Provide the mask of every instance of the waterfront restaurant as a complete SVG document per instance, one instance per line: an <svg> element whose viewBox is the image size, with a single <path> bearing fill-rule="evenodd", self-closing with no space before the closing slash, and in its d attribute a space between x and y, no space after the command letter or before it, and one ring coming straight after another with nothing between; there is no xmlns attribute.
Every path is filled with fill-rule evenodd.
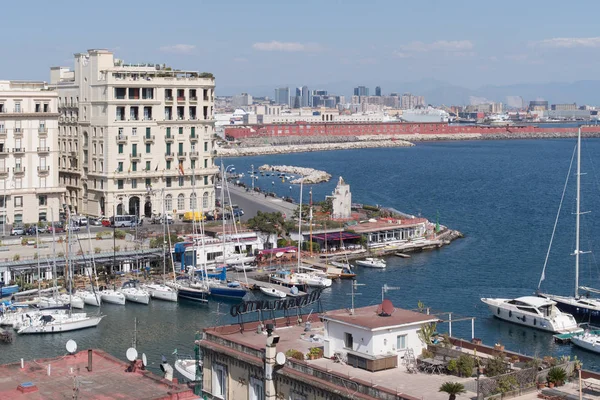
<svg viewBox="0 0 600 400"><path fill-rule="evenodd" d="M360 248L360 241L361 235L345 232L337 232L329 233L325 232L325 233L312 235L313 242L318 243L321 251L325 251L325 249L331 251L352 249L356 249Z"/></svg>
<svg viewBox="0 0 600 400"><path fill-rule="evenodd" d="M403 242L423 238L428 234L432 233L434 229L434 225L424 218L411 218L405 219L383 218L376 220L373 219L368 222L358 224L351 227L352 231L365 237L369 248L380 247L397 242Z"/></svg>

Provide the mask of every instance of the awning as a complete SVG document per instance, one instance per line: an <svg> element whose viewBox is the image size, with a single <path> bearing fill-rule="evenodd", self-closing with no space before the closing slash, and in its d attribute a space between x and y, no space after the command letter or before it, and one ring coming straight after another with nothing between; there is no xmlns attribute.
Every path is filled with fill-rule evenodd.
<svg viewBox="0 0 600 400"><path fill-rule="evenodd" d="M362 236L356 234L345 232L336 232L330 234L324 235L326 234L313 235L312 238L318 240L323 241L327 240L328 241L340 241L358 239Z"/></svg>

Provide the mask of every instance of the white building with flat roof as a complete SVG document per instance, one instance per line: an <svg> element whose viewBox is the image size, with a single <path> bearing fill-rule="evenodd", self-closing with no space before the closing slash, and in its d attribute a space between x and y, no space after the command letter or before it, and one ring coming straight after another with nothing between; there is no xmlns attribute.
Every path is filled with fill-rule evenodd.
<svg viewBox="0 0 600 400"><path fill-rule="evenodd" d="M0 189L0 216L1 232L8 234L5 230L5 224L36 223L40 221L58 220L65 190L59 183L57 136L58 130L57 92L49 91L45 82L27 81L0 81Z"/></svg>
<svg viewBox="0 0 600 400"><path fill-rule="evenodd" d="M66 202L72 211L97 216L119 214L136 214L148 216L162 213L162 208L180 218L188 210L213 210L215 202L213 178L218 171L214 164L214 120L213 115L215 82L213 74L179 70L157 64L126 64L107 50L90 50L75 54L73 71L63 67L51 67L51 86L57 91L59 104L60 184L67 188Z"/></svg>

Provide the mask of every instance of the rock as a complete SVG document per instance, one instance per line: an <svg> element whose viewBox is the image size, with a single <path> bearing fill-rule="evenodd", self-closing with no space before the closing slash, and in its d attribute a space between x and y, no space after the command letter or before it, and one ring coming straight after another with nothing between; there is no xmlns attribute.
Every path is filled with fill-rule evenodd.
<svg viewBox="0 0 600 400"><path fill-rule="evenodd" d="M317 170L310 168L290 166L281 165L281 166L265 164L259 167L259 171L275 171L284 173L288 174L299 175L303 178L294 179L288 183L294 184L298 184L302 182L305 184L313 184L330 181L331 175L324 171Z"/></svg>

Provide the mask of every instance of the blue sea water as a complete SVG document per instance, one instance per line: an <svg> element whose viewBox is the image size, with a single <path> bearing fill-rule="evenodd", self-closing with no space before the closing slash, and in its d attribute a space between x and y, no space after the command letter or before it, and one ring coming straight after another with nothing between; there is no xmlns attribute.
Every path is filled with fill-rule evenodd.
<svg viewBox="0 0 600 400"><path fill-rule="evenodd" d="M481 297L514 297L532 294L537 288L561 195L575 145L575 140L470 141L421 143L412 148L368 149L223 159L226 165L234 164L238 173L265 164L304 166L324 170L332 174L331 182L311 186L315 202L331 193L340 175L350 184L354 202L389 206L408 213L427 217L462 232L466 237L439 250L417 254L409 259L389 257L386 271L358 268L358 281L365 284L356 298L357 306L376 304L381 301L381 287L385 284L400 288L386 294L397 307L416 308L419 301L436 310L454 313L452 318L475 317L475 335L491 346L499 341L509 349L532 355L576 354L585 364L585 368L600 370L600 359L594 354L554 344L550 334L494 319L480 301ZM100 347L123 359L133 335L133 318L138 317L138 350L147 354L152 368L156 371L161 355L170 355L176 347L181 352L192 352L194 333L206 326L233 321L228 315L229 305L213 303L203 306L186 303L172 304L154 301L148 306L131 305L102 307L106 317L97 329L50 336L18 336L11 345L0 345L0 362L4 362L63 354L67 338L74 338L81 348ZM582 249L593 252L582 256L581 285L600 287L598 268L594 251L598 241L594 228L600 224L600 172L595 165L600 155L600 139L586 139L583 146L582 175L582 210L592 210L582 217ZM572 294L574 287L574 258L570 256L574 248L575 172L573 168L542 289L553 293ZM325 291L322 298L323 306L330 309L350 306L350 282L342 281ZM299 197L299 186L279 181L276 176L258 178L256 185L284 196ZM471 338L471 321L453 323L452 334L467 339ZM308 201L310 188L304 187L304 202ZM447 330L447 325L441 324L439 330ZM250 182L248 175L241 179Z"/></svg>

